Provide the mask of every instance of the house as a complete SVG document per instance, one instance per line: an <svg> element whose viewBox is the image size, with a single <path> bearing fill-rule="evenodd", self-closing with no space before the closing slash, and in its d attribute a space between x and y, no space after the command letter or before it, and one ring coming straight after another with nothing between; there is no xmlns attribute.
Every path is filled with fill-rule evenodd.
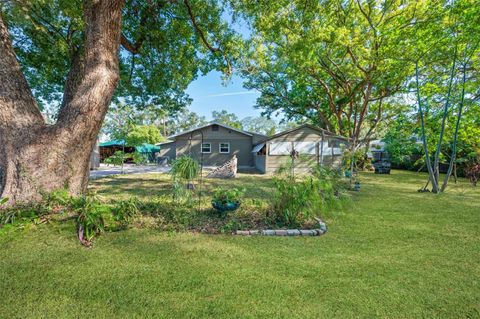
<svg viewBox="0 0 480 319"><path fill-rule="evenodd" d="M274 135L270 137L233 128L223 124L214 122L207 125L170 136L169 141L157 144L160 148L159 156L166 157L171 160L183 155L190 155L206 166L220 166L236 155L239 168L255 168L263 173L275 172L283 165L291 162L290 153L294 150L300 153L295 165L296 169L305 171L314 165L322 163L326 165L341 165L342 148L348 144L348 139L307 124Z"/></svg>
<svg viewBox="0 0 480 319"><path fill-rule="evenodd" d="M236 155L239 167L250 168L254 166L254 159L251 151L253 146L261 140L266 138L266 136L237 129L220 123L212 122L210 124L173 135L169 137L169 141L157 144L160 148L159 156L163 157L167 157L171 160L183 155L189 155L201 162L205 166L217 166L221 165Z"/></svg>
<svg viewBox="0 0 480 319"><path fill-rule="evenodd" d="M307 171L313 166L319 164L327 165L333 167L341 165L343 149L348 145L348 139L344 137L336 135L327 131L308 124L305 124L298 127L276 134L261 141L255 145L252 150L254 157L254 163L256 168L263 173L271 173L276 171L281 167L289 164L292 160L291 155L293 149L298 153L298 157L295 161L295 169L298 171Z"/></svg>

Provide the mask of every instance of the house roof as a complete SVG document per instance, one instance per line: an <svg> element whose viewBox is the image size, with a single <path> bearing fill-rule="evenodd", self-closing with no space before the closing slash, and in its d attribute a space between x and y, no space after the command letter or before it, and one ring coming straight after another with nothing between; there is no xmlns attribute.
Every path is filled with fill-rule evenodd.
<svg viewBox="0 0 480 319"><path fill-rule="evenodd" d="M99 147L119 146L121 146L125 145L125 140L110 140L112 141L108 141L100 143L99 142Z"/></svg>
<svg viewBox="0 0 480 319"><path fill-rule="evenodd" d="M179 136L181 136L204 128L209 127L213 125L217 125L225 128L229 130L235 131L242 134L249 136L253 136L255 134L245 131L220 123L213 121L215 122L210 122L209 124L198 127L182 132L169 136L168 139L173 139ZM259 134L254 133L258 136Z"/></svg>
<svg viewBox="0 0 480 319"><path fill-rule="evenodd" d="M168 140L163 142L157 143L154 145L158 146L174 143L175 141L173 140Z"/></svg>
<svg viewBox="0 0 480 319"><path fill-rule="evenodd" d="M257 145L263 143L264 143L275 138L279 137L304 128L309 128L316 131L324 134L330 137L334 137L340 139L348 141L349 139L346 137L338 135L324 129L319 128L314 126L310 124L304 124L297 127L287 130L281 132L273 135L256 143Z"/></svg>

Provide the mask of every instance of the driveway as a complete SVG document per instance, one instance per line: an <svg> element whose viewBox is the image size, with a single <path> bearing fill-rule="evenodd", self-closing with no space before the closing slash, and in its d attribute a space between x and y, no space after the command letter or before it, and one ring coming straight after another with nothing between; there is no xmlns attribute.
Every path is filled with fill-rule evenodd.
<svg viewBox="0 0 480 319"><path fill-rule="evenodd" d="M123 170L123 174L133 174L156 173L165 173L171 170L169 166L145 165L139 165L125 164ZM108 176L122 174L122 168L119 166L108 166L102 163L97 170L90 170L90 179L95 179Z"/></svg>

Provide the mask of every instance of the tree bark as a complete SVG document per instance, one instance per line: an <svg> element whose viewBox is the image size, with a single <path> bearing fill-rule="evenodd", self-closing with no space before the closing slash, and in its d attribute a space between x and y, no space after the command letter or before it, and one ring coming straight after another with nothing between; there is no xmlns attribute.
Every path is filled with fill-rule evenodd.
<svg viewBox="0 0 480 319"><path fill-rule="evenodd" d="M465 93L466 73L466 69L467 63L464 63L463 68L462 86L461 99L458 112L456 123L454 136L452 146L452 151L451 155L448 169L441 188L442 193L446 188L452 171L455 166L456 162L456 149L459 129L460 127L460 123L462 116L465 99ZM456 176L455 179L456 182Z"/></svg>
<svg viewBox="0 0 480 319"><path fill-rule="evenodd" d="M72 61L83 65L73 65L65 86L65 94L57 123L53 125L46 125L21 70L10 41L6 23L0 18L0 196L9 198L9 204L39 200L42 193L65 187L73 196L86 191L88 179L90 154L112 97L119 77L118 55L120 39L122 1L110 0L85 0L84 5L85 33L83 58Z"/></svg>
<svg viewBox="0 0 480 319"><path fill-rule="evenodd" d="M415 76L416 82L416 92L417 96L418 112L420 117L421 123L421 134L423 147L425 154L425 161L429 174L429 178L432 183L432 193L438 193L438 180L436 180L435 172L434 172L430 158L427 144L426 139L425 126L425 122L420 95L419 76L419 71L418 62L416 62L415 68L416 72Z"/></svg>

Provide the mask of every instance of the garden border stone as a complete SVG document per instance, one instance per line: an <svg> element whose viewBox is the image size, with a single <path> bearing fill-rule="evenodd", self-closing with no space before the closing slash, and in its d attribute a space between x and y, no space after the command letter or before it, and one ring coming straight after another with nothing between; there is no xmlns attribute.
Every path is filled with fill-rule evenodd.
<svg viewBox="0 0 480 319"><path fill-rule="evenodd" d="M320 229L287 229L289 230L281 229L269 229L265 230L238 230L233 234L243 236L282 236L286 237L286 236L290 237L297 236L319 236L324 234L327 232Z"/></svg>
<svg viewBox="0 0 480 319"><path fill-rule="evenodd" d="M238 230L233 234L244 236L321 236L327 232L327 226L325 222L319 218L315 218L319 225L319 229L278 229L256 230Z"/></svg>

